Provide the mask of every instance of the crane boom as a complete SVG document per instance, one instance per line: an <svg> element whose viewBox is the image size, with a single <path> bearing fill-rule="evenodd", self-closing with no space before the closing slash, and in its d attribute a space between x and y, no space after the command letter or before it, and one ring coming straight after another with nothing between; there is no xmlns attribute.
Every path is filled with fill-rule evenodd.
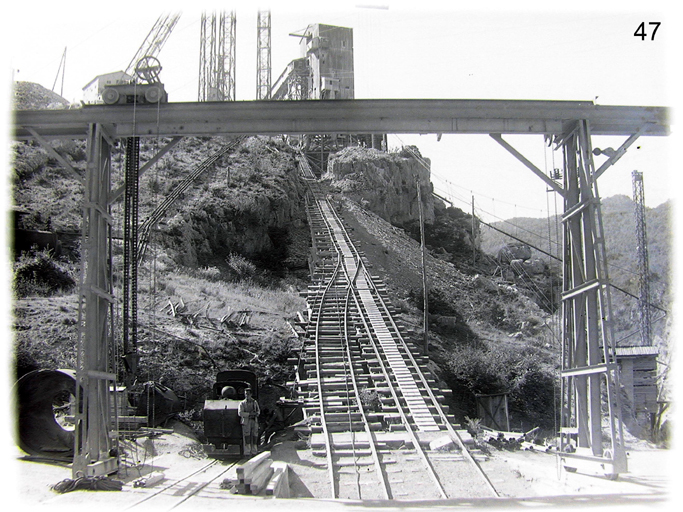
<svg viewBox="0 0 683 512"><path fill-rule="evenodd" d="M125 73L132 75L136 65L139 60L144 57L156 57L159 53L170 35L180 17L180 13L163 15L159 17L154 25L130 62L126 68Z"/></svg>

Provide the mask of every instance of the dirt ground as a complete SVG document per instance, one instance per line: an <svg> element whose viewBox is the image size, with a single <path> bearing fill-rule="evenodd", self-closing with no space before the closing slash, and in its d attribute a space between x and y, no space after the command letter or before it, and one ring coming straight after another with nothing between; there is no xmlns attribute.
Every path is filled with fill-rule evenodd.
<svg viewBox="0 0 683 512"><path fill-rule="evenodd" d="M418 509L443 510L485 507L501 508L540 507L564 508L587 507L634 507L667 509L677 503L680 475L676 474L675 451L657 449L641 441L629 449L629 471L613 481L599 476L558 470L556 456L545 452L491 450L488 457L480 459L481 466L498 492L499 498L483 492L470 492L474 488L482 488L481 479L461 473L462 463L446 457L440 464L453 464L451 477L458 480L463 493L448 500L415 499L379 500L330 500L324 458L315 456L301 441L290 440L292 436L274 443L271 450L273 460L286 460L291 466L290 488L297 499L281 500L218 493L221 499L198 498L185 508L210 510L229 507L233 510L266 510L272 507L302 510L370 508L405 510ZM141 467L120 472L116 478L125 484L121 492L77 491L59 495L49 488L64 479L71 478L71 470L68 466L28 460L17 447L8 465L11 470L5 481L9 496L13 503L29 510L45 506L52 508L118 510L127 508L141 498L133 484L135 479L151 471L165 471L168 481L189 474L208 462L187 430L180 425L175 433L139 440L129 460L143 463ZM406 481L406 486L418 489L422 483ZM172 500L162 510L175 508Z"/></svg>

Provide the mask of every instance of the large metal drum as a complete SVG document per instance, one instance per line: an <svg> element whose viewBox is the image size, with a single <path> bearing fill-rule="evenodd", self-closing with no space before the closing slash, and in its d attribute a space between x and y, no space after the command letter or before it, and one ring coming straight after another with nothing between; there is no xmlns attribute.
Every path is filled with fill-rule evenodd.
<svg viewBox="0 0 683 512"><path fill-rule="evenodd" d="M31 455L56 459L72 459L74 454L74 435L73 424L69 424L68 419L73 417L76 389L75 370L35 370L21 377L14 387L14 391L17 402L18 415L16 429L16 439L21 449Z"/></svg>

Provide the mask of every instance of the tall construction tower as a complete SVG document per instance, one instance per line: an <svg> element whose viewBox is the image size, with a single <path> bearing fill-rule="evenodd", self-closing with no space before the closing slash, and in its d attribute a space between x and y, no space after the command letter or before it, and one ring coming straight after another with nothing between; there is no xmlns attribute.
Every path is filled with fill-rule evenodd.
<svg viewBox="0 0 683 512"><path fill-rule="evenodd" d="M270 99L271 83L271 15L270 11L260 11L259 9L257 23L257 73L256 100L266 99Z"/></svg>
<svg viewBox="0 0 683 512"><path fill-rule="evenodd" d="M236 73L236 16L234 11L230 12L212 13L210 17L203 13L201 17L199 79L198 101L236 101L236 93L235 79Z"/></svg>
<svg viewBox="0 0 683 512"><path fill-rule="evenodd" d="M649 263L644 203L644 188L642 171L633 170L632 175L634 208L635 220L639 286L638 310L639 316L639 325L641 333L641 344L644 346L652 346L650 303Z"/></svg>

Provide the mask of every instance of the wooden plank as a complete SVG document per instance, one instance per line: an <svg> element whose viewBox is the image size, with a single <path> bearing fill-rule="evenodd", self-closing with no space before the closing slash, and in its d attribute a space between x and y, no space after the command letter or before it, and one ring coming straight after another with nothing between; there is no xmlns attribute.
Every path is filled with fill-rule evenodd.
<svg viewBox="0 0 683 512"><path fill-rule="evenodd" d="M289 477L289 466L286 462L277 461L272 464L274 472L266 487L266 495L275 497L276 498L290 498Z"/></svg>
<svg viewBox="0 0 683 512"><path fill-rule="evenodd" d="M251 459L247 462L237 467L237 476L239 480L244 480L246 476L250 475L262 462L270 457L271 453L270 451L264 451Z"/></svg>
<svg viewBox="0 0 683 512"><path fill-rule="evenodd" d="M270 478L273 473L272 462L270 459L261 464L258 469L254 474L250 483L247 484L251 493L255 495L261 492L265 487Z"/></svg>

